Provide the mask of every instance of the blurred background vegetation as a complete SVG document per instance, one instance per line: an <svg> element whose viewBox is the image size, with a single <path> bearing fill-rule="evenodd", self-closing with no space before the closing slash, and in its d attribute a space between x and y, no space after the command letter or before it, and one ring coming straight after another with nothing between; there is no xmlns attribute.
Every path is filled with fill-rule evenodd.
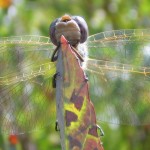
<svg viewBox="0 0 150 150"><path fill-rule="evenodd" d="M149 28L150 24L150 0L129 0L125 1L121 0L0 0L0 37L3 37L15 35L38 35L49 36L49 26L52 21L56 18L61 16L66 13L73 15L79 15L84 17L89 27L89 34L91 35L99 32L117 29ZM105 133L105 136L101 138L104 146L105 150L150 150L150 126L141 126L141 127L106 124L102 123L101 125ZM17 145L17 150L57 150L61 150L60 144L59 133L55 132L54 129L55 124L50 128L46 128L36 132L31 133L27 133L21 137L25 143L19 142ZM0 138L0 150L9 150L8 137L1 135Z"/></svg>

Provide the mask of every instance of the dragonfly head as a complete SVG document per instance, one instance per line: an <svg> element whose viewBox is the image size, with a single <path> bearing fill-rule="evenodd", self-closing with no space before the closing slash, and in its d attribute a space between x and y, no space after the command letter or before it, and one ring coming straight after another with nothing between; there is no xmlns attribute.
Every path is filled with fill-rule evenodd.
<svg viewBox="0 0 150 150"><path fill-rule="evenodd" d="M78 16L71 16L66 14L60 18L55 19L51 24L50 27L50 37L53 44L57 46L59 45L61 36L63 35L69 42L72 46L77 47L78 44L80 43L84 43L86 41L88 34L88 27L85 21L82 17Z"/></svg>

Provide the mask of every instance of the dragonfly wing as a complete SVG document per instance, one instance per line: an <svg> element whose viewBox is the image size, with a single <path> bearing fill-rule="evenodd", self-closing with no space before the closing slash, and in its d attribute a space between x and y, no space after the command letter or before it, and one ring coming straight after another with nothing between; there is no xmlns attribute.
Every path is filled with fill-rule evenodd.
<svg viewBox="0 0 150 150"><path fill-rule="evenodd" d="M106 32L94 35L89 37L87 46L88 48L89 59L87 61L85 66L84 66L89 79L90 89L90 94L92 98L96 111L98 120L118 124L125 124L136 125L149 124L150 122L150 87L150 30L120 30L116 31Z"/></svg>
<svg viewBox="0 0 150 150"><path fill-rule="evenodd" d="M54 95L51 83L52 83L52 77L55 72L56 68L54 63L50 62L50 59L53 52L54 48L50 42L48 37L30 36L21 36L17 37L13 37L5 38L0 39L0 70L1 68L0 77L0 121L1 131L8 134L12 133L19 134L25 132L29 132L29 131L38 129L42 127L47 126L51 123L50 120L55 120L54 112L55 110L53 106L54 100L53 102Z"/></svg>

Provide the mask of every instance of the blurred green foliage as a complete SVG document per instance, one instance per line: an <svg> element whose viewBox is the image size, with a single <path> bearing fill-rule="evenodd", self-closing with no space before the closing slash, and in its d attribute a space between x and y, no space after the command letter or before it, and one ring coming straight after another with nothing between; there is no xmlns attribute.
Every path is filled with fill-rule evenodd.
<svg viewBox="0 0 150 150"><path fill-rule="evenodd" d="M52 21L56 18L61 16L64 14L79 15L84 17L89 27L89 34L91 35L99 32L117 29L142 28L149 28L150 24L150 0L132 0L128 1L116 0L56 0L14 0L9 6L4 8L0 8L0 37L16 35L38 35L49 36L49 26ZM150 145L149 143L150 139L150 126L133 127L131 126L122 126L100 123L105 133L105 136L101 138L103 142L104 148L107 150L150 150ZM31 148L28 150L60 150L60 144L59 133L55 133L54 128L46 128L31 134L20 135L21 142L17 146L17 150L27 150L26 145L30 145ZM6 136L0 135L0 150L9 150L8 137Z"/></svg>

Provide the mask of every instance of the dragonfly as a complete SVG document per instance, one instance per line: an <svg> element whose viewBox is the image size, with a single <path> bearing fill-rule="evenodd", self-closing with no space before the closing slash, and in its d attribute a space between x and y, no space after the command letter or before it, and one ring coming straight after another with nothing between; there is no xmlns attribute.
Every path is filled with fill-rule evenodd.
<svg viewBox="0 0 150 150"><path fill-rule="evenodd" d="M66 23L73 20L77 29L81 30L83 34L79 32L71 32L77 34L75 43L71 38L67 40L74 47L74 51L79 59L83 70L85 71L89 85L89 92L96 114L97 122L103 122L116 124L137 125L145 125L150 123L150 108L149 110L150 102L150 77L150 29L132 29L108 31L99 33L92 35L87 38L88 32L86 34L83 28L85 24L82 27L83 20L77 19L73 17L67 17L70 19L63 19L61 17L52 23L51 29L62 19L64 23ZM58 37L53 38L55 33L54 31L50 39L49 37L28 35L24 36L15 36L0 38L0 113L0 120L1 132L18 134L42 128L46 126L49 126L54 123L56 119L55 96L55 89L51 87L55 79L54 80L54 75L56 72L56 62L59 44L61 44L59 40L61 35L60 33Z"/></svg>

